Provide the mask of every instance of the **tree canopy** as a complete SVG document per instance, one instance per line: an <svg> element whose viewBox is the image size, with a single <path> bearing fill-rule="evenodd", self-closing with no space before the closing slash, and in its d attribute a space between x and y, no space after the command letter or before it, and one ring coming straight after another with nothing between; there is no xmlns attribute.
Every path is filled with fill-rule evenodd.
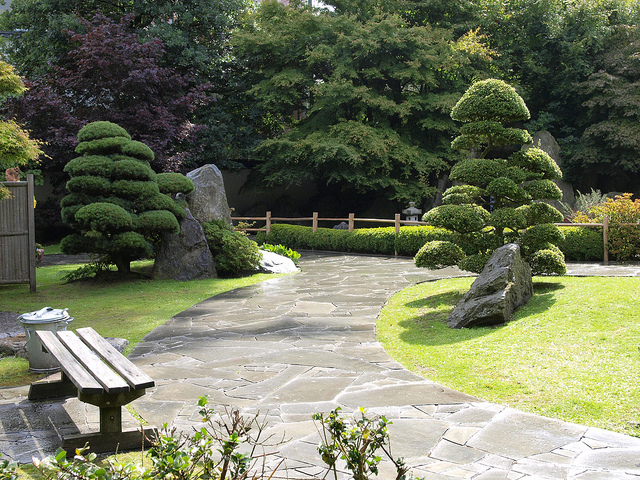
<svg viewBox="0 0 640 480"><path fill-rule="evenodd" d="M557 226L552 223L562 221L561 213L543 200L559 200L562 195L560 189L551 181L562 177L562 173L554 161L543 151L533 146L521 149L522 144L532 144L531 138L526 130L504 127L503 123L529 119L529 112L523 100L512 87L500 80L490 79L472 85L452 110L452 118L465 122L461 135L454 140L452 147L468 151L471 155L454 166L449 177L458 184L444 192L443 204L425 213L423 220L435 226L445 228L453 232L453 241L428 242L415 257L416 265L433 269L456 264L462 269L479 273L495 249L507 243L516 242L521 245L524 258L531 263L533 274L561 274L565 272L564 256L557 245L563 238Z"/></svg>
<svg viewBox="0 0 640 480"><path fill-rule="evenodd" d="M29 88L24 97L8 102L8 111L26 124L36 137L46 141L45 148L51 159L47 164L49 168L65 164L71 157L75 143L75 134L85 124L100 120L108 120L121 125L157 152L154 166L159 170L165 168L170 157L185 148L184 143L198 126L189 122L196 107L206 101L205 86L193 84L191 79L173 68L162 66L161 61L165 52L163 43L158 39L141 40L131 26L132 16L125 16L118 23L99 13L90 20L78 19L84 33L69 31L65 32L72 47L51 71L34 80L27 82Z"/></svg>
<svg viewBox="0 0 640 480"><path fill-rule="evenodd" d="M475 71L469 66L468 54L452 42L448 31L438 28L411 26L396 15L378 13L365 21L348 14L338 15L328 12L316 12L301 6L286 6L274 1L262 2L251 24L234 36L234 50L239 59L246 61L252 96L263 111L261 130L269 137L257 147L258 171L271 185L295 183L308 178L322 185L336 184L356 192L376 191L381 196L404 202L409 200L420 201L434 193L433 181L457 156L449 149L450 135L456 128L448 113L462 93L465 84Z"/></svg>

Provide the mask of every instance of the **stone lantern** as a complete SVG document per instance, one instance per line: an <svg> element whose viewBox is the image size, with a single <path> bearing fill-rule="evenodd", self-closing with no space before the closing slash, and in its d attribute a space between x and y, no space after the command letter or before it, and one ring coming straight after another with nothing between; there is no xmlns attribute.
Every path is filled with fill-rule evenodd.
<svg viewBox="0 0 640 480"><path fill-rule="evenodd" d="M415 202L409 202L409 207L402 210L402 213L405 217L405 221L416 222L420 221L420 216L422 213L421 209L416 208Z"/></svg>

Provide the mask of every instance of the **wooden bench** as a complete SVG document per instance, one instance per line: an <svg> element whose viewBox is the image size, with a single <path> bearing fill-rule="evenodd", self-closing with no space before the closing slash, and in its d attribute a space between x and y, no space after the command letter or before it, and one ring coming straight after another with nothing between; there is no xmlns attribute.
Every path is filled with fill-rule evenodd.
<svg viewBox="0 0 640 480"><path fill-rule="evenodd" d="M36 331L44 350L48 352L59 362L61 369L61 380L37 382L31 384L28 399L33 400L77 396L79 400L100 407L100 433L83 434L64 436L61 447L70 453L88 444L93 452L102 452L123 451L142 447L143 443L148 446L148 439L158 433L156 427L145 427L139 430L122 431L122 407L145 394L145 389L155 385L154 381L112 346L92 328L78 328L75 333L71 331Z"/></svg>

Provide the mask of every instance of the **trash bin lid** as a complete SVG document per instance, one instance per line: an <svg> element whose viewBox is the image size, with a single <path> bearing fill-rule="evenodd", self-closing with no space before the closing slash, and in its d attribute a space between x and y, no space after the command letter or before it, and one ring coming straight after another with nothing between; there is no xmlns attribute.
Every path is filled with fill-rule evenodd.
<svg viewBox="0 0 640 480"><path fill-rule="evenodd" d="M68 308L62 309L55 309L51 307L45 307L40 310L32 312L25 313L19 316L17 320L22 323L34 324L54 322L58 320L65 320L70 318L67 312Z"/></svg>

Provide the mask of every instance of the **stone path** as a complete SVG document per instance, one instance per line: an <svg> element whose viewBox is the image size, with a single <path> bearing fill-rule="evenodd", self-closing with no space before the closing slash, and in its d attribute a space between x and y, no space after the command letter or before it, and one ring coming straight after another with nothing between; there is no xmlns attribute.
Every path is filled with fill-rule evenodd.
<svg viewBox="0 0 640 480"><path fill-rule="evenodd" d="M209 395L212 406L233 405L246 414L261 412L270 424L265 433L284 434L288 441L278 451L287 460L279 478L309 479L320 478L323 470L316 448L319 438L310 415L340 406L346 414L363 407L392 419L390 431L394 455L403 456L415 475L429 480L474 479L478 480L559 479L593 480L640 479L640 439L541 417L483 401L446 388L408 372L389 357L375 339L375 319L392 293L417 282L461 274L454 268L434 272L414 267L410 259L305 252L301 263L303 272L213 297L185 311L151 332L129 357L155 379L158 386L132 405L144 419L159 426L165 421L181 429L198 425L197 396ZM56 434L97 429L97 410L74 399L52 403L38 403L25 400L26 388L0 389L0 451L22 462L53 452L59 441ZM570 273L580 275L640 275L639 266L573 265L569 267ZM379 479L394 478L390 464L383 464ZM129 426L136 426L133 418L128 419Z"/></svg>

